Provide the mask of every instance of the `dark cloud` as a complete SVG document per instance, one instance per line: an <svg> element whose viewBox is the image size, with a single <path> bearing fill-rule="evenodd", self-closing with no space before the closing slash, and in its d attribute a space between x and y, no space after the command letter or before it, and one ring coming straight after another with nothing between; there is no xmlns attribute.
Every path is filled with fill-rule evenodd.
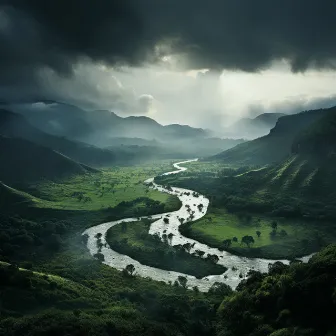
<svg viewBox="0 0 336 336"><path fill-rule="evenodd" d="M284 0L280 1L260 0L182 0L4 0L0 0L0 85L15 86L19 83L22 87L32 89L34 83L39 83L44 68L50 68L62 75L68 75L72 73L73 64L85 59L112 64L140 64L147 61L156 61L159 55L168 51L186 56L179 64L192 68L222 68L255 71L266 66L274 59L287 58L290 62L294 71L304 70L311 65L319 67L333 67L336 56L336 45L333 40L336 33L336 21L334 17L336 6L336 0Z"/></svg>

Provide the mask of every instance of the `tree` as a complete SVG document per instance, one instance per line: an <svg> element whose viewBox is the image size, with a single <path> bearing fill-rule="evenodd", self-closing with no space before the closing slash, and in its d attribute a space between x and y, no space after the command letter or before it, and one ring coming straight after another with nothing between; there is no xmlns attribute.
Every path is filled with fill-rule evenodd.
<svg viewBox="0 0 336 336"><path fill-rule="evenodd" d="M272 221L271 225L272 229L276 231L278 227L278 223L276 221Z"/></svg>
<svg viewBox="0 0 336 336"><path fill-rule="evenodd" d="M219 261L219 257L218 256L214 254L212 255L213 254L208 254L207 257L207 259L215 263L217 263Z"/></svg>
<svg viewBox="0 0 336 336"><path fill-rule="evenodd" d="M232 241L236 243L238 242L238 238L237 237L233 237Z"/></svg>
<svg viewBox="0 0 336 336"><path fill-rule="evenodd" d="M167 236L170 243L171 245L172 241L174 234L173 233L169 233L168 236Z"/></svg>
<svg viewBox="0 0 336 336"><path fill-rule="evenodd" d="M177 278L179 284L184 288L187 288L187 278L183 276L178 276L178 280Z"/></svg>
<svg viewBox="0 0 336 336"><path fill-rule="evenodd" d="M183 246L184 249L189 253L190 253L190 251L192 247L193 246L189 243L185 243Z"/></svg>
<svg viewBox="0 0 336 336"><path fill-rule="evenodd" d="M200 250L195 250L195 254L199 257L202 258L204 256L205 252Z"/></svg>
<svg viewBox="0 0 336 336"><path fill-rule="evenodd" d="M243 237L241 241L243 243L247 245L248 247L255 242L253 237L248 235L247 235Z"/></svg>
<svg viewBox="0 0 336 336"><path fill-rule="evenodd" d="M168 238L166 234L163 234L162 237L163 242L166 244L168 244Z"/></svg>
<svg viewBox="0 0 336 336"><path fill-rule="evenodd" d="M229 248L231 246L232 242L232 240L230 239L226 239L223 241L223 245L225 248Z"/></svg>
<svg viewBox="0 0 336 336"><path fill-rule="evenodd" d="M96 253L94 256L95 258L102 262L106 259L105 258L103 254L101 253Z"/></svg>
<svg viewBox="0 0 336 336"><path fill-rule="evenodd" d="M280 231L280 236L282 237L286 237L288 235L286 231L283 229Z"/></svg>
<svg viewBox="0 0 336 336"><path fill-rule="evenodd" d="M126 271L127 275L132 276L133 276L135 272L135 268L133 264L130 264L126 266L124 270Z"/></svg>
<svg viewBox="0 0 336 336"><path fill-rule="evenodd" d="M261 233L258 229L258 231L256 231L256 233L259 239L261 234Z"/></svg>

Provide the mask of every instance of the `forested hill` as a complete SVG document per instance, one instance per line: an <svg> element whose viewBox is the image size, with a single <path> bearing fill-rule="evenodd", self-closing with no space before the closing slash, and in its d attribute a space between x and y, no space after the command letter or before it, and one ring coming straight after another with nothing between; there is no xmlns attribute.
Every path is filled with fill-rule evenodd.
<svg viewBox="0 0 336 336"><path fill-rule="evenodd" d="M0 135L0 180L11 185L23 182L30 182L43 179L55 179L73 175L84 174L93 169L78 163L67 157L46 147L40 146L23 139L5 137Z"/></svg>
<svg viewBox="0 0 336 336"><path fill-rule="evenodd" d="M129 154L121 151L119 153L89 145L85 143L77 141L72 141L64 137L48 134L33 126L22 116L5 109L0 109L0 134L5 136L25 139L37 145L44 146L70 157L75 160L88 165L98 166L115 164L129 160L130 156ZM20 154L18 151L16 154Z"/></svg>

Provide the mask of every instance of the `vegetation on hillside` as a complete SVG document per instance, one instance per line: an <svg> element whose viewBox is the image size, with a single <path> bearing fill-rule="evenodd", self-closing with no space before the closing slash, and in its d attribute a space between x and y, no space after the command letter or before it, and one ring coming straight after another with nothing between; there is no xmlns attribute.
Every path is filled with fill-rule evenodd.
<svg viewBox="0 0 336 336"><path fill-rule="evenodd" d="M226 164L243 165L260 165L271 164L282 160L289 156L292 152L292 148L293 142L298 133L299 133L316 122L323 116L333 113L336 109L334 106L333 108L308 111L305 111L297 114L280 117L275 127L271 130L269 134L251 141L246 142L212 157L210 158L206 158L206 160L211 160L220 161Z"/></svg>
<svg viewBox="0 0 336 336"><path fill-rule="evenodd" d="M310 336L335 335L336 332L334 318L336 311L336 245L327 248L320 253L314 256L308 264L304 264L296 262L290 266L286 266L280 263L276 263L269 268L269 273L264 275L254 271L250 272L248 279L241 282L236 292L224 299L218 311L217 335L224 336L232 336L241 335L250 336L254 335L287 336Z"/></svg>

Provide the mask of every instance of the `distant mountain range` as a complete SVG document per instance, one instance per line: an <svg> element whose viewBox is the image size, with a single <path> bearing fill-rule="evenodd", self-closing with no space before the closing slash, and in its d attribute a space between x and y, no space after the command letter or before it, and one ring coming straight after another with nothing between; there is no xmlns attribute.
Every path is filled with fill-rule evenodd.
<svg viewBox="0 0 336 336"><path fill-rule="evenodd" d="M211 138L206 137L206 131L182 125L176 125L162 126L150 118L142 117L121 118L110 112L105 111L87 112L68 105L68 111L62 110L59 119L63 123L62 127L49 119L50 115L45 111L30 111L20 114L15 113L7 109L0 109L0 143L1 147L0 160L2 164L0 171L0 181L12 184L30 181L37 179L56 179L67 175L80 174L94 171L92 167L134 164L148 160L167 159L181 159L214 154L240 143L244 140L238 140ZM166 141L155 140L155 134L164 128ZM103 148L77 140L81 138L103 145L110 144ZM134 137L114 137L114 133L131 135ZM139 138L134 136L141 133L146 134L149 139ZM74 132L68 138L63 134ZM93 117L90 123L85 116ZM84 127L79 131L75 126L76 120L78 124L77 128ZM84 131L88 131L90 135L85 137ZM57 115L59 112L53 111L51 115ZM58 135L45 132L50 130ZM63 131L55 132L56 128ZM53 110L55 105L50 104Z"/></svg>
<svg viewBox="0 0 336 336"><path fill-rule="evenodd" d="M268 134L270 130L275 126L277 121L281 117L286 115L282 113L264 113L254 118L244 118L240 119L225 129L224 132L227 136L232 136L236 137L237 136L248 139L252 139Z"/></svg>
<svg viewBox="0 0 336 336"><path fill-rule="evenodd" d="M1 163L0 168L0 181L13 185L17 185L23 182L29 182L44 179L52 179L65 177L71 175L76 175L94 171L92 168L78 163L67 157L46 147L38 145L26 140L15 138L0 136L0 159Z"/></svg>
<svg viewBox="0 0 336 336"><path fill-rule="evenodd" d="M99 166L110 165L126 161L129 159L129 155L125 156L121 155L124 153L113 152L109 150L103 149L77 141L73 141L63 137L48 134L31 125L23 116L4 109L0 109L0 134L8 137L25 139L37 145L46 147L60 153L86 165Z"/></svg>
<svg viewBox="0 0 336 336"><path fill-rule="evenodd" d="M211 135L209 131L199 128L195 128L185 125L178 125L176 124L164 126L149 117L143 116L132 116L123 118L110 111L105 110L87 111L75 106L58 102L48 101L44 101L27 104L8 104L7 108L13 111L24 115L31 124L40 129L48 133L59 136L64 136L70 139L78 140L102 147L109 146L113 144L112 138L118 137L131 138L139 138L149 140L157 140L167 142L172 141L174 142L191 138L205 138Z"/></svg>

